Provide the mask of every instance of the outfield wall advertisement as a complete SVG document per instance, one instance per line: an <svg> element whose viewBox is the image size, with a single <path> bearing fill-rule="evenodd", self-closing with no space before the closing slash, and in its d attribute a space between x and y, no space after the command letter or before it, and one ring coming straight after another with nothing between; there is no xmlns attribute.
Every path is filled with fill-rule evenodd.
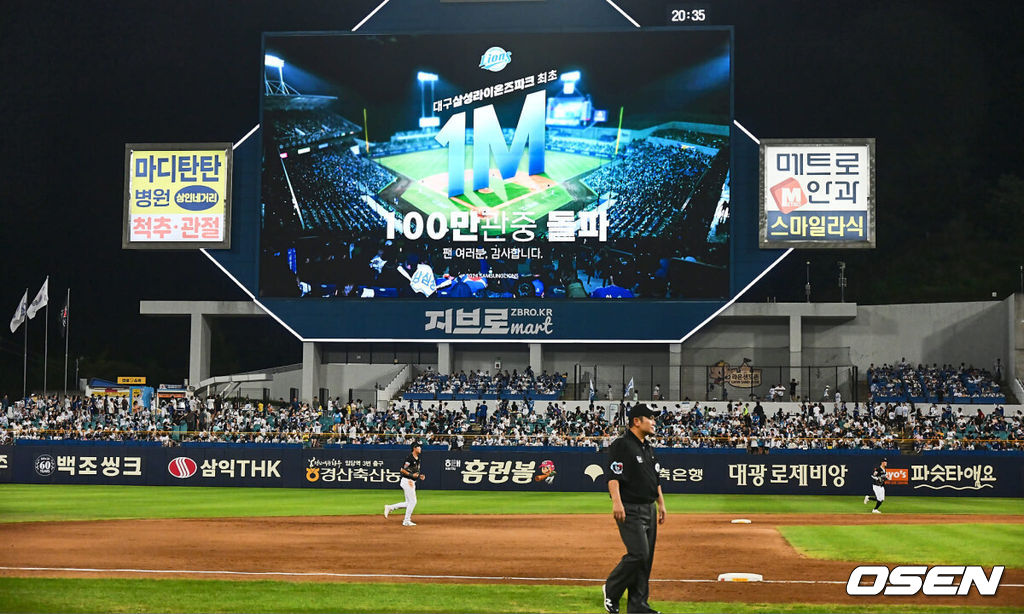
<svg viewBox="0 0 1024 614"><path fill-rule="evenodd" d="M214 445L188 445L174 448L133 445L78 445L42 443L0 447L0 482L28 483L340 488L398 488L399 469L407 454L406 450L269 448ZM866 495L870 492L870 474L882 455L807 452L758 455L731 452L662 450L658 456L662 487L665 493ZM594 450L548 451L428 450L423 452L423 472L427 479L419 487L426 490L577 491L606 491L607 456ZM962 454L889 455L887 496L1024 496L1021 457L1010 454Z"/></svg>

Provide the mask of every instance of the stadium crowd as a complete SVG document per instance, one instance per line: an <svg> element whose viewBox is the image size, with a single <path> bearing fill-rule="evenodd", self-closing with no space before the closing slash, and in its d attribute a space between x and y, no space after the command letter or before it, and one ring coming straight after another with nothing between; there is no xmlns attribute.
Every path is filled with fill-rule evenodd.
<svg viewBox="0 0 1024 614"><path fill-rule="evenodd" d="M268 119L273 128L273 138L279 149L289 149L293 147L315 143L349 134L358 132L360 128L355 124L345 119L334 112L322 109L310 110L289 110L286 115L272 112L268 112Z"/></svg>
<svg viewBox="0 0 1024 614"><path fill-rule="evenodd" d="M431 240L384 239L382 209L397 212L397 205L377 195L396 179L392 172L372 160L337 145L279 160L289 177L272 171L264 185L264 224L263 285L270 296L414 297L408 279L421 263L430 266L440 286L446 277L478 276L479 283L454 284L438 290L438 296L505 298L524 297L604 298L718 296L728 271L705 264L706 239L681 233L679 203L689 197L711 160L699 151L638 140L629 145L614 162L604 165L582 180L599 194L615 193L605 215L607 241L581 236L572 244L543 241L494 243L468 256L465 244ZM521 233L543 237L546 232L543 220L533 220ZM605 154L608 143L594 141L594 155ZM580 140L551 136L566 145L578 146ZM408 275L399 275L399 265ZM297 206L292 204L292 188Z"/></svg>
<svg viewBox="0 0 1024 614"><path fill-rule="evenodd" d="M967 402L972 399L976 402L1006 402L995 377L989 371L962 363L957 367L951 364L915 365L910 365L904 357L900 362L877 367L872 363L866 373L873 401L914 401L918 403Z"/></svg>
<svg viewBox="0 0 1024 614"><path fill-rule="evenodd" d="M395 176L388 170L376 163L346 151L342 153L328 148L313 153L291 157L285 161L295 189L304 228L310 230L333 232L346 231L359 235L384 226L385 220L363 198L376 194L394 180Z"/></svg>
<svg viewBox="0 0 1024 614"><path fill-rule="evenodd" d="M149 406L129 406L126 399L103 397L49 397L7 404L0 413L0 445L19 439L71 439L113 441L139 440L174 446L183 441L254 443L288 443L319 447L325 444L402 444L413 438L458 448L466 446L606 446L619 432L628 404L609 416L602 407L559 401L510 400L470 401L401 401L378 407L359 401L344 403L334 398L322 403L231 401L217 398L154 402ZM1005 416L1001 405L988 412L966 413L949 405L914 406L910 403L858 405L803 404L799 412L766 412L760 401L728 404L724 411L697 403L652 405L659 412L655 445L682 448L811 449L894 449L911 446L916 450L987 450L1024 449L1024 423L1019 416Z"/></svg>
<svg viewBox="0 0 1024 614"><path fill-rule="evenodd" d="M406 393L428 394L436 398L440 395L465 394L477 396L484 395L500 395L521 398L532 397L536 395L556 395L562 393L568 374L558 373L549 374L545 371L538 375L529 366L521 373L514 369L511 373L507 370L497 372L492 376L489 371L461 371L447 375L431 371L420 374L409 384Z"/></svg>
<svg viewBox="0 0 1024 614"><path fill-rule="evenodd" d="M601 158L612 158L615 154L615 141L605 141L566 135L560 135L549 131L545 140L545 149L551 151L559 151Z"/></svg>
<svg viewBox="0 0 1024 614"><path fill-rule="evenodd" d="M655 131L650 135L654 137L662 138L679 141L684 143L720 149L728 143L728 137L724 135L717 135L673 128L663 128Z"/></svg>
<svg viewBox="0 0 1024 614"><path fill-rule="evenodd" d="M644 140L631 142L622 157L612 163L602 166L582 180L597 194L615 193L615 204L609 208L609 235L628 237L647 237L660 235L682 212L680 205L690 197L699 179L710 163L710 157L696 150L659 144Z"/></svg>

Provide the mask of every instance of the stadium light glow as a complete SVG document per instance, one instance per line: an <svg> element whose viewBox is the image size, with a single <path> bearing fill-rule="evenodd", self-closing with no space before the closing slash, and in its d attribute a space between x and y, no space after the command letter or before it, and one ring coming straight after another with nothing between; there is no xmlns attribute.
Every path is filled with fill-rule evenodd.
<svg viewBox="0 0 1024 614"><path fill-rule="evenodd" d="M265 66L273 68L281 69L284 65L284 61L280 58L269 54L265 54Z"/></svg>
<svg viewBox="0 0 1024 614"><path fill-rule="evenodd" d="M563 95L572 95L575 93L575 89L576 81L569 81L563 84Z"/></svg>
<svg viewBox="0 0 1024 614"><path fill-rule="evenodd" d="M424 72L418 72L417 79L421 82L434 82L438 80L438 75L436 74Z"/></svg>
<svg viewBox="0 0 1024 614"><path fill-rule="evenodd" d="M560 76L560 80L564 82L576 82L581 79L581 75L580 71L570 71L572 72L564 73Z"/></svg>
<svg viewBox="0 0 1024 614"><path fill-rule="evenodd" d="M433 117L423 117L419 118L419 127L424 128L439 127L440 123L440 118L435 116Z"/></svg>

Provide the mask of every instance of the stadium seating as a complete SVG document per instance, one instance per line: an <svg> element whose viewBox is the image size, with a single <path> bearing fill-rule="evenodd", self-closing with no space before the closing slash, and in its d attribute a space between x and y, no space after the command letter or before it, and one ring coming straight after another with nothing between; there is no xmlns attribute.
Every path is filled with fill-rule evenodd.
<svg viewBox="0 0 1024 614"><path fill-rule="evenodd" d="M686 130L671 128L662 128L650 134L653 137L679 141L684 143L720 149L728 143L728 137L724 135L715 135Z"/></svg>
<svg viewBox="0 0 1024 614"><path fill-rule="evenodd" d="M642 237L659 236L682 212L679 205L688 199L710 163L710 157L696 150L653 143L645 140L633 141L616 160L597 169L582 179L597 194L613 193L615 204L608 209L609 236L624 237Z"/></svg>
<svg viewBox="0 0 1024 614"><path fill-rule="evenodd" d="M989 372L962 364L958 368L952 365L914 366L903 361L893 365L871 366L867 373L867 382L874 402L895 403L906 401L917 403L939 403L945 401L964 404L1001 404L1006 402L1006 398Z"/></svg>
<svg viewBox="0 0 1024 614"><path fill-rule="evenodd" d="M419 375L408 387L402 396L406 400L461 400L482 399L486 400L511 399L555 400L560 397L565 384L566 375L557 373L550 375L545 372L536 376L530 369L521 374L516 371L497 373L492 376L489 372L463 372L447 375L430 372Z"/></svg>
<svg viewBox="0 0 1024 614"><path fill-rule="evenodd" d="M383 217L367 204L364 197L376 195L396 178L390 171L372 161L348 152L341 153L330 148L303 155L293 156L285 160L285 165L292 180L302 219L303 228L308 231L334 232L345 231L357 236L385 225Z"/></svg>
<svg viewBox="0 0 1024 614"><path fill-rule="evenodd" d="M224 442L234 444L401 444L413 437L454 446L606 446L621 430L618 416L606 416L603 408L551 400L523 399L430 401L406 400L384 407L330 400L325 404L281 401L265 405L248 401L192 400L188 407L168 402L130 409L124 400L95 398L59 400L55 397L13 404L0 417L0 445L46 440L103 441L148 441L170 446L194 442ZM886 403L828 409L822 404L804 405L798 413L766 412L759 404L735 403L721 411L695 404L689 408L667 404L652 405L659 413L654 441L656 446L682 448L845 449L906 449L909 444L915 450L1024 450L1024 424L1020 416L1005 417L1001 405L988 412L967 413L950 405L922 407L903 412ZM443 382L454 391L463 374L445 377L435 375L418 380L423 386ZM475 385L518 385L522 379L478 378ZM553 375L545 385L562 385ZM471 384L467 373L464 386Z"/></svg>
<svg viewBox="0 0 1024 614"><path fill-rule="evenodd" d="M270 112L269 123L273 130L273 138L279 149L290 149L325 141L359 131L359 126L330 111L322 109L290 110L285 117Z"/></svg>

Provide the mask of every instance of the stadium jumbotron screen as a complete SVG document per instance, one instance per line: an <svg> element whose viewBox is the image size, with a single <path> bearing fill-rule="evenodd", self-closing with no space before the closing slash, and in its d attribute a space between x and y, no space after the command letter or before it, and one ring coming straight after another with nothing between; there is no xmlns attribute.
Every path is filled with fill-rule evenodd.
<svg viewBox="0 0 1024 614"><path fill-rule="evenodd" d="M260 292L265 297L507 299L596 298L715 300L730 296L730 214L731 31L674 29L641 31L431 35L267 35L262 113L263 142Z"/></svg>

